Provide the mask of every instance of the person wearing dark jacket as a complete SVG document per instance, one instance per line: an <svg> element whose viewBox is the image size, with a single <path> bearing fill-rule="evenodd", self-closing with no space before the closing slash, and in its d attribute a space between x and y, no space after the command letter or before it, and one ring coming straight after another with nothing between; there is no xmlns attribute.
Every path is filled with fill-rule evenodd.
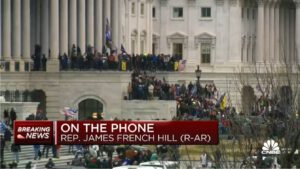
<svg viewBox="0 0 300 169"><path fill-rule="evenodd" d="M11 125L12 129L13 127L14 122L17 118L17 116L15 111L12 107L11 109L10 113Z"/></svg>
<svg viewBox="0 0 300 169"><path fill-rule="evenodd" d="M49 159L46 165L45 166L47 169L52 168L54 168L55 165L52 159L53 158L49 158Z"/></svg>
<svg viewBox="0 0 300 169"><path fill-rule="evenodd" d="M4 152L5 142L4 137L1 133L0 138L0 154L1 162L0 160L1 164L3 164L4 158Z"/></svg>
<svg viewBox="0 0 300 169"><path fill-rule="evenodd" d="M14 158L14 159L18 164L19 160L19 152L21 152L21 148L20 145L17 145L13 143L11 146L11 152L13 152Z"/></svg>

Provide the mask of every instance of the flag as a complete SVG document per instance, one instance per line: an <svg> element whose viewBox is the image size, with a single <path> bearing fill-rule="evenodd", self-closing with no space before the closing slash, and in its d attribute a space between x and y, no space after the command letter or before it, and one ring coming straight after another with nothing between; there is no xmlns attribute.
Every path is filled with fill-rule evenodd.
<svg viewBox="0 0 300 169"><path fill-rule="evenodd" d="M107 17L106 20L106 25L105 36L106 44L110 49L112 45L111 30L109 25L109 21Z"/></svg>
<svg viewBox="0 0 300 169"><path fill-rule="evenodd" d="M174 66L174 71L178 71L179 66L179 62L177 61L175 61Z"/></svg>
<svg viewBox="0 0 300 169"><path fill-rule="evenodd" d="M219 105L219 107L224 98L226 93L224 93L224 95L223 93L217 101L216 105Z"/></svg>
<svg viewBox="0 0 300 169"><path fill-rule="evenodd" d="M220 106L221 110L225 110L225 109L227 105L227 97L225 94L224 96Z"/></svg>
<svg viewBox="0 0 300 169"><path fill-rule="evenodd" d="M122 61L122 63L121 67L122 71L126 71L126 61Z"/></svg>
<svg viewBox="0 0 300 169"><path fill-rule="evenodd" d="M121 51L123 55L124 53L127 54L127 53L123 45L121 43Z"/></svg>
<svg viewBox="0 0 300 169"><path fill-rule="evenodd" d="M72 117L76 115L78 111L75 109L73 109L69 107L64 107L64 108L61 112L61 114L66 115L64 116Z"/></svg>
<svg viewBox="0 0 300 169"><path fill-rule="evenodd" d="M181 60L179 65L179 69L177 70L182 71L185 69L186 60Z"/></svg>

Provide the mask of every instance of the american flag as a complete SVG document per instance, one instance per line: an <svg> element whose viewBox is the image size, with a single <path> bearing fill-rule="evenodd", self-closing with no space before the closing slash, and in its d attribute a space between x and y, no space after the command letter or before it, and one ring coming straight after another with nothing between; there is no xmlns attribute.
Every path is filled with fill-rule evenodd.
<svg viewBox="0 0 300 169"><path fill-rule="evenodd" d="M78 111L75 109L73 109L69 107L64 107L64 108L61 112L61 114L66 115L64 116L72 117L76 115Z"/></svg>
<svg viewBox="0 0 300 169"><path fill-rule="evenodd" d="M187 61L185 60L181 60L179 65L179 69L177 70L182 71L186 68L185 67Z"/></svg>

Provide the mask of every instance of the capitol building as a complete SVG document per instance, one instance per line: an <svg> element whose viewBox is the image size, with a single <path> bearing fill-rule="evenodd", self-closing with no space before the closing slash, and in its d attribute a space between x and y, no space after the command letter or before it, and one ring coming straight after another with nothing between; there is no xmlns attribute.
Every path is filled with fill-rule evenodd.
<svg viewBox="0 0 300 169"><path fill-rule="evenodd" d="M1 0L0 35L0 57L1 61L0 84L0 94L5 96L7 101L25 102L29 101L40 102L40 107L46 111L49 119L64 119L60 112L65 107L72 107L80 110L77 118L86 117L85 113L102 112L105 119L111 119L115 117L124 118L154 119L159 117L169 119L176 114L176 101L149 100L125 100L128 85L131 80L131 71L103 70L60 70L59 56L66 54L70 57L73 44L84 52L89 45L97 52L103 51L103 46L107 44L106 32L109 25L112 44L119 53L122 44L129 54L151 54L180 55L186 63L183 71L157 71L155 76L160 79L164 79L170 83L182 84L196 81L195 71L198 64L202 72L200 80L201 84L214 83L217 87L220 93L227 92L230 96L232 102L240 111L241 94L237 88L242 86L236 83L236 78L240 75L246 77L252 73L252 67L258 67L263 69L266 65L278 68L287 65L291 68L293 78L293 72L299 72L300 56L300 0ZM46 70L40 71L33 70L33 59L38 44L41 54L47 58ZM250 78L247 85L255 89L256 85L255 78Z"/></svg>

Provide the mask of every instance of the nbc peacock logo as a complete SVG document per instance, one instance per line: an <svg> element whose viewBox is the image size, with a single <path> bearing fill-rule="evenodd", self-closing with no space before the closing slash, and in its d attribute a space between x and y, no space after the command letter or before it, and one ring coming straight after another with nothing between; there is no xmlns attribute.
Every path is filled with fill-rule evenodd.
<svg viewBox="0 0 300 169"><path fill-rule="evenodd" d="M276 142L272 139L269 139L271 140L266 140L268 141L264 142L262 149L262 154L268 154L273 155L280 154L280 149L278 143Z"/></svg>

